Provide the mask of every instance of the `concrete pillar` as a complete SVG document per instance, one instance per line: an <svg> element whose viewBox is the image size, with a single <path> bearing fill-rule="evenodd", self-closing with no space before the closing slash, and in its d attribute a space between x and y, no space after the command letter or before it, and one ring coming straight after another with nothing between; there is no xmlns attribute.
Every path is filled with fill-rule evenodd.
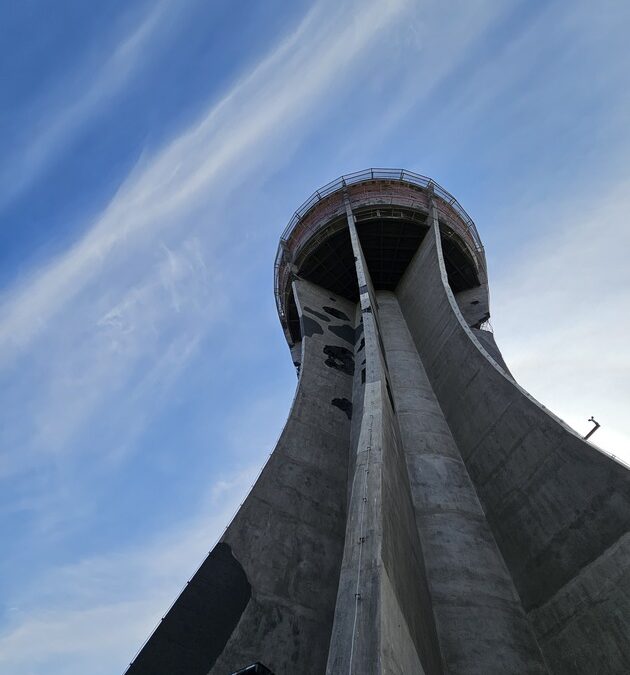
<svg viewBox="0 0 630 675"><path fill-rule="evenodd" d="M436 675L442 672L440 656L410 493L408 476L389 384L387 361L380 333L377 301L350 208L346 201L348 224L356 265L364 336L365 376L361 421L350 493L345 547L327 670L329 674L431 673Z"/></svg>
<svg viewBox="0 0 630 675"><path fill-rule="evenodd" d="M530 626L486 520L473 485L434 393L394 293L378 292L380 315L393 393L410 479L411 491L419 535L422 543L438 637L447 673L455 675L470 675L478 673L547 673ZM430 292L421 287L418 292Z"/></svg>
<svg viewBox="0 0 630 675"><path fill-rule="evenodd" d="M479 340L462 315L448 283L436 221L397 287L396 295L433 390L478 495L487 520L551 672L561 675L601 673L620 674L630 672L630 561L628 545L630 516L630 472L588 443L521 389Z"/></svg>

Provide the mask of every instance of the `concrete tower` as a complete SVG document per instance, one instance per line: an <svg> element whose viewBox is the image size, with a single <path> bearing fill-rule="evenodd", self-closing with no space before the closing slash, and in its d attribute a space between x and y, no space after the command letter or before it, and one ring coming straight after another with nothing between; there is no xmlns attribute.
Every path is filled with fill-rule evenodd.
<svg viewBox="0 0 630 675"><path fill-rule="evenodd" d="M475 225L455 199L430 179L404 171L375 169L343 177L316 192L295 214L281 238L275 269L275 290L279 315L300 380L282 437L238 514L129 668L129 675L226 675L259 661L277 675L476 674L628 674L630 665L630 473L551 414L515 382L486 326L489 314L486 262Z"/></svg>

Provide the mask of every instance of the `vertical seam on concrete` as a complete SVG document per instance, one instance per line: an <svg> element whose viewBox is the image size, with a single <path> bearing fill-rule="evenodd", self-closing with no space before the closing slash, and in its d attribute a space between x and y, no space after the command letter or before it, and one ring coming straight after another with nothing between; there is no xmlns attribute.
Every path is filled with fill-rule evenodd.
<svg viewBox="0 0 630 675"><path fill-rule="evenodd" d="M372 445L373 415L370 415L369 434L369 438L367 448L365 476L364 477L364 487L360 513L359 555L357 569L357 579L355 591L355 610L353 624L351 646L349 661L349 668L348 673L351 675L352 669L357 622L360 597L360 584L361 574L362 554L364 539L364 534L363 536L365 504L367 503L368 485L368 479L370 464L370 456Z"/></svg>

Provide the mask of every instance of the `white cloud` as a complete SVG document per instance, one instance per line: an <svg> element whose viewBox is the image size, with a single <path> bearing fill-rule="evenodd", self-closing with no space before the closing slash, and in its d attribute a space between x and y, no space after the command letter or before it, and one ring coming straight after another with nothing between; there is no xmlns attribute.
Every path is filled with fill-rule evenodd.
<svg viewBox="0 0 630 675"><path fill-rule="evenodd" d="M592 415L603 425L591 439L596 445L630 463L630 421L627 414L630 403L627 383L630 379L630 354L627 343L630 332L630 270L625 255L630 246L630 229L628 219L630 211L630 180L621 177L606 193L573 196L572 200L541 199L523 213L519 213L512 225L516 230L532 219L542 217L550 228L520 254L513 267L497 279L491 279L493 322L498 342L511 369L520 383L544 404L583 435L591 428L588 418Z"/></svg>
<svg viewBox="0 0 630 675"><path fill-rule="evenodd" d="M24 133L25 143L20 145L16 153L7 154L3 159L5 168L1 171L0 208L30 187L33 183L50 164L59 151L65 148L104 107L123 91L125 86L146 60L147 50L168 13L166 0L152 4L151 9L131 31L115 40L116 44L97 69L89 63L89 76L84 72L81 77L69 76L61 89L49 95L48 99L39 106L45 112L45 116Z"/></svg>
<svg viewBox="0 0 630 675"><path fill-rule="evenodd" d="M110 259L118 247L140 246L164 227L184 224L181 219L202 199L208 202L210 194L219 194L239 180L251 167L266 163L257 151L262 143L267 149L273 137L284 132L290 124L315 114L314 103L340 86L342 77L375 35L398 15L406 0L392 0L386 3L363 4L358 14L353 7L332 12L330 6L318 7L310 13L293 35L239 83L192 128L181 134L157 155L135 171L123 185L114 199L81 239L64 255L39 271L20 288L10 289L0 307L3 319L0 325L0 352L3 361L9 360L44 328L49 320L98 274L106 271Z"/></svg>
<svg viewBox="0 0 630 675"><path fill-rule="evenodd" d="M352 116L352 133L340 138L336 154L339 173L360 170L370 166L395 166L407 162L404 168L432 175L432 167L439 163L439 158L428 155L434 143L440 157L452 151L451 139L461 126L461 110L454 114L450 124L443 123L450 112L441 99L436 104L436 93L455 76L459 68L468 67L477 44L510 10L510 4L488 0L457 0L446 5L435 0L425 0L415 4L391 40L386 53L382 53L379 67L366 74L361 82L361 90L355 98L356 114ZM382 103L376 117L364 112L374 105L374 99ZM457 77L457 90L468 89L468 82ZM431 130L438 125L442 129L433 137ZM401 142L401 128L405 137Z"/></svg>
<svg viewBox="0 0 630 675"><path fill-rule="evenodd" d="M118 456L150 416L156 412L164 394L196 351L203 330L208 330L225 309L220 294L215 293L214 273L208 267L195 237L189 237L172 249L157 245L158 256L140 279L126 287L115 283L97 294L91 294L77 306L73 306L74 314L65 314L60 325L51 327L42 345L35 353L41 355L29 362L22 378L28 377L37 384L20 393L21 379L7 383L7 394L12 403L20 405L21 415L18 419L10 408L2 413L6 418L13 418L11 426L7 421L6 433L22 433L10 444L0 471L0 475L32 467L47 456L49 460L60 461L63 455L76 450L75 438L90 419L104 410L113 423L122 414L120 443L110 451ZM88 447L77 446L84 452L98 446L93 439Z"/></svg>
<svg viewBox="0 0 630 675"><path fill-rule="evenodd" d="M136 651L151 632L222 533L253 481L257 467L241 468L237 474L219 479L210 492L217 492L195 517L137 547L85 559L76 563L51 569L37 581L37 585L15 590L11 597L7 623L0 634L0 671L17 675L33 675L44 670L51 675L86 673L104 675L123 671Z"/></svg>
<svg viewBox="0 0 630 675"><path fill-rule="evenodd" d="M14 376L16 364L25 364L37 386L31 389L19 418L29 422L7 432L15 438L4 446L21 449L3 462L5 474L36 460L36 452L66 452L74 447L71 440L100 409L114 417L116 393L151 376L150 359L160 364L160 354L172 351L193 355L192 347L209 331L225 305L230 288L211 281L232 263L220 257L217 248L222 233L219 213L229 205L229 193L255 172L285 161L275 148L281 137L286 144L302 137L309 129L308 122L330 103L332 92L340 90L353 69L367 66L358 57L365 54L380 31L386 30L406 6L405 0L363 4L359 13L354 5L332 6L331 2L317 5L290 36L194 125L181 133L153 158L143 158L104 211L66 253L36 271L22 283L6 290L0 302L0 369ZM136 423L145 417L147 400L137 404ZM186 363L181 359L171 362L175 372Z"/></svg>

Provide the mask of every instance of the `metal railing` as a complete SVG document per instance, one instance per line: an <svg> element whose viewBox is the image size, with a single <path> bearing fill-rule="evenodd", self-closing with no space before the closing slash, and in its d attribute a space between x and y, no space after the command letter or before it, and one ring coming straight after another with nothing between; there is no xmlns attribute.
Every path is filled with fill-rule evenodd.
<svg viewBox="0 0 630 675"><path fill-rule="evenodd" d="M350 186L374 180L394 181L398 183L405 183L431 191L450 207L462 221L474 247L477 252L483 252L483 246L476 228L475 224L454 196L429 177L402 169L371 168L365 170L344 175L332 181L315 191L295 212L281 235L274 266L274 288L278 312L281 320L285 320L283 303L281 295L289 270L285 270L282 275L280 269L284 261L286 249L292 234L309 212L324 199Z"/></svg>
<svg viewBox="0 0 630 675"><path fill-rule="evenodd" d="M475 224L456 198L432 179L428 177L402 169L372 168L342 176L330 182L313 193L295 212L281 236L281 241L288 242L288 237L295 227L302 219L318 202L334 193L343 189L347 186L371 180L391 180L408 183L426 189L430 189L444 201L449 204L465 223L478 249L483 249Z"/></svg>

